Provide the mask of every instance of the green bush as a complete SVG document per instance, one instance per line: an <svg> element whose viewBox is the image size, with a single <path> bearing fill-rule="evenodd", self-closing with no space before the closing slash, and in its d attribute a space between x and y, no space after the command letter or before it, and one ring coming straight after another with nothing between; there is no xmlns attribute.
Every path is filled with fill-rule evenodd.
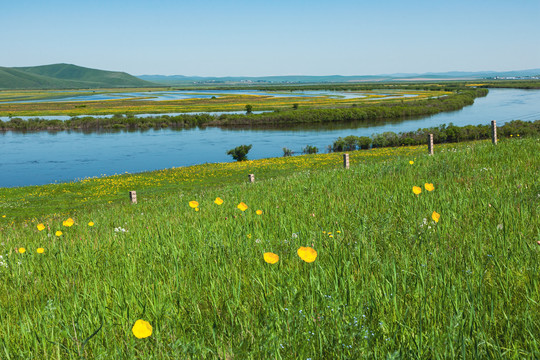
<svg viewBox="0 0 540 360"><path fill-rule="evenodd" d="M369 149L370 146L372 142L371 138L364 136L358 138L357 142L360 149Z"/></svg>
<svg viewBox="0 0 540 360"><path fill-rule="evenodd" d="M227 155L231 155L235 161L243 161L247 160L247 154L252 147L251 143L250 145L241 145L233 149L228 150Z"/></svg>
<svg viewBox="0 0 540 360"><path fill-rule="evenodd" d="M443 124L437 127L420 129L416 131L399 133L387 132L380 134L374 134L371 139L368 137L358 137L351 135L344 138L339 137L333 144L328 146L329 152L350 151L358 149L368 149L371 141L372 148L418 145L427 144L429 134L433 134L434 143L444 143L465 141L491 139L491 125L468 125L460 127L451 123L448 125ZM514 120L496 128L499 138L520 137L540 136L540 119L533 122L526 122L519 120Z"/></svg>
<svg viewBox="0 0 540 360"><path fill-rule="evenodd" d="M309 145L306 146L306 147L302 149L303 153L306 154L314 154L318 153L319 149L317 147Z"/></svg>
<svg viewBox="0 0 540 360"><path fill-rule="evenodd" d="M283 147L283 156L286 157L291 156L293 155L293 151L292 150L285 147Z"/></svg>

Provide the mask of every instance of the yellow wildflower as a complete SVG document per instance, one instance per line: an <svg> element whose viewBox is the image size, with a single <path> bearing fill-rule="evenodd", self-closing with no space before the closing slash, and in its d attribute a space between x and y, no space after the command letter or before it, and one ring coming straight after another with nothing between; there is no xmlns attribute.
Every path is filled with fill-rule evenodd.
<svg viewBox="0 0 540 360"><path fill-rule="evenodd" d="M93 227L94 225L94 221L93 223L92 221L88 223L88 226Z"/></svg>
<svg viewBox="0 0 540 360"><path fill-rule="evenodd" d="M132 328L132 333L133 331L134 336L140 339L148 337L152 334L152 327L149 322L140 319L135 322L135 323Z"/></svg>
<svg viewBox="0 0 540 360"><path fill-rule="evenodd" d="M56 231L55 235L58 237L62 236L63 233L60 231Z"/></svg>
<svg viewBox="0 0 540 360"><path fill-rule="evenodd" d="M278 262L279 260L279 256L276 254L271 252L267 252L263 255L265 262L266 262L270 264L274 264Z"/></svg>
<svg viewBox="0 0 540 360"><path fill-rule="evenodd" d="M198 208L199 204L197 201L190 201L189 204L190 207L193 208Z"/></svg>
<svg viewBox="0 0 540 360"><path fill-rule="evenodd" d="M297 253L302 260L309 263L314 262L317 257L317 251L310 247L300 247L297 251Z"/></svg>
<svg viewBox="0 0 540 360"><path fill-rule="evenodd" d="M37 225L38 232L39 231L41 231L45 229L45 226L41 223Z"/></svg>
<svg viewBox="0 0 540 360"><path fill-rule="evenodd" d="M422 191L420 187L416 186L413 186L413 193L417 195L421 193L421 191Z"/></svg>
<svg viewBox="0 0 540 360"><path fill-rule="evenodd" d="M70 227L74 224L74 220L71 218L66 219L68 220L63 221L63 226Z"/></svg>
<svg viewBox="0 0 540 360"><path fill-rule="evenodd" d="M223 204L224 201L219 197L217 197L214 202L215 204L219 205Z"/></svg>
<svg viewBox="0 0 540 360"><path fill-rule="evenodd" d="M238 204L237 208L241 210L242 211L244 211L248 209L248 207L245 203L241 202L242 203Z"/></svg>
<svg viewBox="0 0 540 360"><path fill-rule="evenodd" d="M262 210L257 210L256 213L258 215L262 215L263 211L262 213Z"/></svg>
<svg viewBox="0 0 540 360"><path fill-rule="evenodd" d="M18 252L22 254L26 252L26 249L24 248L20 248L19 247Z"/></svg>
<svg viewBox="0 0 540 360"><path fill-rule="evenodd" d="M432 183L425 183L425 188L426 190L431 192L432 191L434 190L434 187Z"/></svg>
<svg viewBox="0 0 540 360"><path fill-rule="evenodd" d="M432 218L437 224L440 218L440 214L434 211L432 214Z"/></svg>
<svg viewBox="0 0 540 360"><path fill-rule="evenodd" d="M38 248L37 251L37 253L41 254L44 253L45 249L44 251L44 248Z"/></svg>

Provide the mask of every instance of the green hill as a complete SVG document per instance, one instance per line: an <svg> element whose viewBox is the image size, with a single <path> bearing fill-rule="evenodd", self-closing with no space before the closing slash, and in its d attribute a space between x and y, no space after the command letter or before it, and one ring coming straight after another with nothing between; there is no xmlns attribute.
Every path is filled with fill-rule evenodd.
<svg viewBox="0 0 540 360"><path fill-rule="evenodd" d="M123 72L106 71L82 67L70 64L53 64L33 67L0 67L0 89L38 89L61 88L99 88L122 87L143 87L156 86L152 83L138 78Z"/></svg>

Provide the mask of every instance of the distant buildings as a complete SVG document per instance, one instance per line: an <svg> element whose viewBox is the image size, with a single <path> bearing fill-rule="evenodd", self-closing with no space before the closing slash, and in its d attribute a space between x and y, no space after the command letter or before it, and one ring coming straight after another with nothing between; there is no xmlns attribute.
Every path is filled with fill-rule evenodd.
<svg viewBox="0 0 540 360"><path fill-rule="evenodd" d="M540 75L535 75L537 76L509 76L507 77L501 76L489 77L485 79L504 80L540 80Z"/></svg>

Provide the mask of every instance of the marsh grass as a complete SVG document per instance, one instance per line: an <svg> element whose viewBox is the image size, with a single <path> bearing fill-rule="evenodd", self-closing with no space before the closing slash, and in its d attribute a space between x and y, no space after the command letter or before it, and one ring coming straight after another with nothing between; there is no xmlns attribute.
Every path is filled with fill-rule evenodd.
<svg viewBox="0 0 540 360"><path fill-rule="evenodd" d="M538 358L540 354L540 283L539 208L540 190L538 180L540 142L537 138L503 141L496 147L487 142L455 144L439 148L434 157L418 152L351 160L351 168L299 168L291 173L258 178L255 184L235 184L225 179L222 185L192 187L167 193L148 193L139 198L139 204L115 203L98 205L76 212L72 228L61 226L67 216L37 218L34 223L0 218L2 264L0 268L0 354L2 359L100 359L123 358L159 359L200 358L242 359L465 358ZM137 319L148 320L154 329L150 338L136 339L130 330ZM314 263L304 263L295 252L300 246L312 246L319 254ZM279 254L279 262L271 266L263 261L264 251ZM433 210L441 215L438 224L431 220ZM245 213L236 208L241 201L249 206ZM201 211L195 211L187 203L196 200ZM35 226L42 221L47 228L40 233ZM414 185L423 188L418 196L411 191ZM423 184L433 183L434 191L427 191ZM225 201L221 206L213 202L217 196ZM14 251L19 247L26 247L24 255ZM56 230L63 230L63 237L53 236ZM39 246L46 250L42 255L35 252ZM316 154L305 159L322 159Z"/></svg>
<svg viewBox="0 0 540 360"><path fill-rule="evenodd" d="M62 96L85 95L140 91L140 89L128 89L121 91L117 90L103 90L83 92L63 92L39 90L17 91L0 91L0 116L36 116L67 115L71 116L150 113L168 113L228 111L244 111L246 104L251 104L254 111L265 110L281 110L290 109L295 104L301 104L303 108L321 108L348 107L354 104L381 104L405 101L412 102L452 94L448 91L432 90L386 90L393 96L384 96L376 91L361 91L366 97L347 99L321 95L314 97L278 97L263 95L239 95L235 94L223 95L214 99L196 99L152 101L144 98L130 99L62 102L6 103L10 101L35 100L44 100L48 98ZM401 97L404 95L415 95L412 97ZM166 89L154 89L154 91L162 91ZM147 96L153 96L150 91Z"/></svg>

